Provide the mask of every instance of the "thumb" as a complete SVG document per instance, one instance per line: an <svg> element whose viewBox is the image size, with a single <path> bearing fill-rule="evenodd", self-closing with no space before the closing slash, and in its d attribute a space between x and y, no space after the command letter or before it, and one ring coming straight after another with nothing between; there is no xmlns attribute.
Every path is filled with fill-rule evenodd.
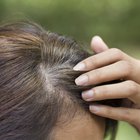
<svg viewBox="0 0 140 140"><path fill-rule="evenodd" d="M104 51L108 49L109 49L107 45L105 43L101 38L102 37L96 36L94 36L91 41L91 46L92 50L96 53L99 53Z"/></svg>

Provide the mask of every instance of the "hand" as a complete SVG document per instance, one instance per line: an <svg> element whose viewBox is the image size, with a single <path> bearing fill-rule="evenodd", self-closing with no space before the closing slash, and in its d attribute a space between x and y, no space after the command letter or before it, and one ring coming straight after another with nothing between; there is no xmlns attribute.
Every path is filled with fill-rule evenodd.
<svg viewBox="0 0 140 140"><path fill-rule="evenodd" d="M78 64L73 68L74 70L87 71L75 80L76 84L85 86L88 85L95 85L106 82L114 80L123 79L123 81L119 83L99 86L97 86L87 91L83 91L82 96L84 100L89 101L97 101L109 99L114 99L123 98L125 103L125 108L124 106L120 107L117 108L103 105L90 105L89 109L93 113L100 116L109 118L117 120L124 121L128 122L134 126L138 131L140 134L140 60L138 60L126 54L120 50L115 48L109 49L106 44L105 44L101 38L96 36L92 39L91 43L91 47L97 54L90 57L84 60Z"/></svg>

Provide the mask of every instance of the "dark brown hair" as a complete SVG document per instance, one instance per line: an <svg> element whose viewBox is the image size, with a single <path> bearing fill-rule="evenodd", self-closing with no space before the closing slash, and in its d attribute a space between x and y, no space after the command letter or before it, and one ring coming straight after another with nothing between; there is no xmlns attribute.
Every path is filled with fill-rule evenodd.
<svg viewBox="0 0 140 140"><path fill-rule="evenodd" d="M89 87L82 87L76 86L74 80L82 73L71 70L74 65L91 55L84 50L73 40L69 38L53 33L46 31L37 25L33 23L25 22L19 22L15 23L0 26L0 140L48 140L52 139L51 133L56 123L61 116L65 112L68 116L72 118L77 111L78 113L78 106L87 110L88 104L81 99L81 91L86 89ZM116 121L107 120L106 130L107 132L110 128L115 131ZM72 110L72 114L70 113Z"/></svg>

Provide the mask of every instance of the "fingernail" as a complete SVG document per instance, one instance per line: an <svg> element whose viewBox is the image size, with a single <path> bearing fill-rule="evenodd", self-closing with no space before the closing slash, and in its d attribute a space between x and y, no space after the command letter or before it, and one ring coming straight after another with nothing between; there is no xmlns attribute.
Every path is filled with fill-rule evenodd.
<svg viewBox="0 0 140 140"><path fill-rule="evenodd" d="M88 76L87 75L83 75L79 77L75 80L75 83L78 85L86 85L88 81Z"/></svg>
<svg viewBox="0 0 140 140"><path fill-rule="evenodd" d="M97 35L93 37L91 41L92 44L97 43L102 41L101 37Z"/></svg>
<svg viewBox="0 0 140 140"><path fill-rule="evenodd" d="M96 113L100 111L100 107L95 105L91 105L90 107L89 105L89 110L94 113Z"/></svg>
<svg viewBox="0 0 140 140"><path fill-rule="evenodd" d="M97 35L93 37L92 40L92 41L96 40L99 41L103 41L101 37Z"/></svg>
<svg viewBox="0 0 140 140"><path fill-rule="evenodd" d="M94 94L93 90L89 90L87 91L82 92L82 98L87 101L91 101L94 97L93 98Z"/></svg>
<svg viewBox="0 0 140 140"><path fill-rule="evenodd" d="M85 68L85 64L84 63L80 63L78 64L72 69L77 71L80 70L84 70Z"/></svg>

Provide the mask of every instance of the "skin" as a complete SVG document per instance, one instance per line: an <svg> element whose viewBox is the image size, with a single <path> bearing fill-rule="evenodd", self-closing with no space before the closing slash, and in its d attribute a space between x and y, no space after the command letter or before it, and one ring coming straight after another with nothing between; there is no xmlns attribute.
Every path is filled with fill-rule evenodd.
<svg viewBox="0 0 140 140"><path fill-rule="evenodd" d="M84 115L80 116L77 116L69 122L66 124L60 123L60 125L56 126L54 130L54 139L57 140L102 140L104 139L105 123L103 118L95 116L96 115L90 116L92 115Z"/></svg>
<svg viewBox="0 0 140 140"><path fill-rule="evenodd" d="M104 117L127 122L134 126L140 134L140 79L140 60L134 58L128 55L120 50L116 48L109 49L108 47L100 37L97 36L92 39L91 43L91 47L94 52L96 52L96 55L94 55L84 60L79 63L73 68L74 70L87 71L75 80L76 85L81 85L83 86L88 85L92 85L101 83L109 81L121 79L123 81L122 82L115 84L111 84L100 86L95 87L82 93L82 98L87 101L96 101L110 99L114 99L121 98L123 99L123 103L122 107L116 108L113 107L94 104L89 106L90 111L95 114Z"/></svg>

